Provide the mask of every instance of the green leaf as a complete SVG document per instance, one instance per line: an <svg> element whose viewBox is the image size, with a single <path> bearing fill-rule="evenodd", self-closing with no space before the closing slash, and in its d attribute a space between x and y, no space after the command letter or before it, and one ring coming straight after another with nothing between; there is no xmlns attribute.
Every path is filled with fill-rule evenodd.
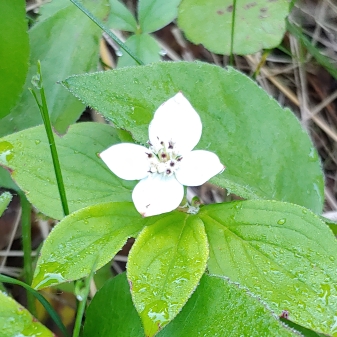
<svg viewBox="0 0 337 337"><path fill-rule="evenodd" d="M148 126L156 109L165 101L181 90L199 114L203 124L203 133L197 148L204 149L215 152L227 168L224 172L211 180L215 184L227 188L233 193L246 198L257 198L274 199L296 203L309 208L318 213L322 212L324 182L318 154L308 136L290 110L281 108L278 103L246 76L232 68L224 69L209 64L180 62L174 63L161 62L148 66L127 68L101 73L71 77L62 83L76 96L114 122L117 127L130 131L137 142L145 143L148 139Z"/></svg>
<svg viewBox="0 0 337 337"><path fill-rule="evenodd" d="M133 15L125 5L118 0L109 0L110 4L110 12L108 21L108 25L113 28L115 29L132 32L136 32L137 30L137 23Z"/></svg>
<svg viewBox="0 0 337 337"><path fill-rule="evenodd" d="M116 177L97 156L98 153L119 141L115 131L111 126L89 122L76 124L70 127L68 133L62 138L56 136L55 140L58 152L69 208L71 212L90 205L110 201L131 201L131 191L135 183L130 181L125 181ZM41 212L55 219L62 219L63 213L46 133L43 126L38 126L0 139L0 164L9 168L13 179L26 194L29 201Z"/></svg>
<svg viewBox="0 0 337 337"><path fill-rule="evenodd" d="M16 191L20 190L18 186L15 184L10 175L9 171L4 168L5 167L0 166L0 187L8 189L12 189Z"/></svg>
<svg viewBox="0 0 337 337"><path fill-rule="evenodd" d="M143 323L146 336L153 336L177 315L195 289L205 269L208 257L208 246L207 239L202 222L195 216L179 212L175 212L151 218L152 224L145 228L139 235L130 252L127 269L127 275L131 285L131 291L134 303Z"/></svg>
<svg viewBox="0 0 337 337"><path fill-rule="evenodd" d="M96 261L96 270L109 262L112 258L123 246L129 237L135 237L144 226L148 220L141 217L134 207L132 203L105 203L87 207L71 214L63 219L53 230L47 238L41 250L34 276L32 287L39 289L49 286L81 278L90 274L94 264Z"/></svg>
<svg viewBox="0 0 337 337"><path fill-rule="evenodd" d="M47 312L61 332L63 333L64 337L69 337L67 330L63 324L62 321L57 313L51 305L40 293L29 286L29 285L14 278L0 274L0 282L2 282L17 285L22 287L29 293L35 297L41 304Z"/></svg>
<svg viewBox="0 0 337 337"><path fill-rule="evenodd" d="M2 79L0 82L0 119L9 114L10 110L18 99L25 81L28 69L29 45L27 30L28 29L26 19L25 4L25 0L18 0L14 1L0 1L0 13L2 13L2 17L0 23L0 31L3 32L0 36L0 43L1 47L0 56L0 78Z"/></svg>
<svg viewBox="0 0 337 337"><path fill-rule="evenodd" d="M160 29L165 26L171 22L177 17L178 11L178 6L181 0L172 0L168 1L156 0L139 0L138 5L138 19L141 31L144 33L150 33Z"/></svg>
<svg viewBox="0 0 337 337"><path fill-rule="evenodd" d="M133 305L130 292L130 287L127 281L125 272L107 281L103 287L96 293L87 310L83 333L83 337L117 337L115 336L124 337L138 337L145 336L141 323L141 321ZM102 315L102 307L105 311L106 314Z"/></svg>
<svg viewBox="0 0 337 337"><path fill-rule="evenodd" d="M337 79L337 69L335 63L333 63L331 59L321 53L319 49L311 43L311 42L302 32L301 28L299 28L295 25L291 23L287 19L286 23L287 27L287 30L301 42L312 56L315 58L318 63L322 66L336 79Z"/></svg>
<svg viewBox="0 0 337 337"><path fill-rule="evenodd" d="M39 322L23 307L11 298L4 293L0 291L0 318L1 336L4 337L22 336L29 337L41 336L46 337L51 337L55 336L54 334Z"/></svg>
<svg viewBox="0 0 337 337"><path fill-rule="evenodd" d="M48 18L54 15L55 15L55 13L69 6L69 0L53 0L51 1L46 3L42 5L39 9L37 20L40 21L46 20Z"/></svg>
<svg viewBox="0 0 337 337"><path fill-rule="evenodd" d="M97 290L101 289L104 285L110 278L114 276L114 274L111 267L111 263L108 263L96 271L94 275L94 280Z"/></svg>
<svg viewBox="0 0 337 337"><path fill-rule="evenodd" d="M8 205L12 199L12 195L8 192L5 192L0 195L0 217L6 209L7 209Z"/></svg>
<svg viewBox="0 0 337 337"><path fill-rule="evenodd" d="M326 218L322 216L323 217L320 217L322 221L326 223L332 231L335 236L337 236L337 222Z"/></svg>
<svg viewBox="0 0 337 337"><path fill-rule="evenodd" d="M158 334L158 337L193 337L197 336L212 337L216 336L227 337L256 336L263 337L277 336L280 337L300 336L288 328L278 320L266 306L244 289L226 279L204 275L197 289L176 319L169 324L163 331Z"/></svg>
<svg viewBox="0 0 337 337"><path fill-rule="evenodd" d="M183 0L179 7L178 20L178 24L188 39L196 44L203 44L206 48L215 53L229 55L231 51L231 43L232 29L234 29L233 38L233 53L238 54L249 54L254 53L262 49L268 49L277 46L281 41L285 32L285 18L288 14L289 10L289 2L285 0L275 1L255 0L257 1L245 0L237 0L236 3L234 25L232 25L233 11L233 0Z"/></svg>
<svg viewBox="0 0 337 337"><path fill-rule="evenodd" d="M308 329L294 323L286 319L282 318L280 320L285 324L299 332L300 332L303 337L326 337L326 335L320 334Z"/></svg>
<svg viewBox="0 0 337 337"><path fill-rule="evenodd" d="M160 50L160 47L156 41L151 35L147 34L136 34L138 35L133 35L126 40L125 44L138 58L142 60L144 64L147 64L160 61L161 59L159 54ZM138 63L130 56L125 52L123 52L123 55L119 58L118 63L118 68L129 66L134 66Z"/></svg>
<svg viewBox="0 0 337 337"><path fill-rule="evenodd" d="M68 5L34 26L29 33L31 46L30 67L22 97L9 115L2 119L0 125L0 136L34 126L42 123L39 109L32 95L28 90L32 86L31 82L32 76L37 73L37 61L41 60L45 92L53 126L59 133L65 133L69 125L75 122L84 110L85 106L66 92L57 82L72 74L89 72L97 69L99 40L101 35L101 30L68 0ZM83 0L84 5L92 10L96 16L103 17L108 14L109 7L105 5L107 0L99 1L99 6L96 0Z"/></svg>
<svg viewBox="0 0 337 337"><path fill-rule="evenodd" d="M156 336L161 337L193 337L197 336L212 337L216 336L227 337L256 336L263 337L277 336L282 337L298 336L287 328L261 303L243 289L225 279L204 275L199 285L178 316ZM112 337L119 336L138 337L145 336L138 316L131 299L129 286L124 273L107 282L101 290L96 294L88 308L84 328L84 337ZM106 315L102 315L101 308L105 308Z"/></svg>
<svg viewBox="0 0 337 337"><path fill-rule="evenodd" d="M210 246L210 258L208 262L208 269L211 274L225 276L245 287L260 297L279 317L286 310L290 320L298 324L321 333L337 336L335 318L337 311L337 289L334 284L337 277L337 242L330 229L312 212L300 206L273 201L251 200L206 206L198 213L205 226Z"/></svg>

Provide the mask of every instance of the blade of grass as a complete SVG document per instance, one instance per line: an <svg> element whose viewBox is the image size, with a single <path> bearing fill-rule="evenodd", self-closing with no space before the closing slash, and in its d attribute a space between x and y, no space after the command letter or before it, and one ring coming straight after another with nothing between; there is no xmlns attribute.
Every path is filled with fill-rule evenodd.
<svg viewBox="0 0 337 337"><path fill-rule="evenodd" d="M65 216L69 214L69 209L67 201L65 189L58 155L54 137L49 116L48 108L44 90L42 77L41 66L40 62L38 60L38 74L32 80L33 85L39 90L41 99L41 105L36 94L32 89L31 91L36 101L41 113L43 120L49 143L55 173L59 192L64 214Z"/></svg>
<svg viewBox="0 0 337 337"><path fill-rule="evenodd" d="M27 284L31 284L33 276L33 270L31 254L32 253L31 238L31 206L27 199L25 195L21 190L18 193L20 197L20 201L22 210L21 217L22 237L22 241L24 256L24 268L23 266L24 279ZM35 304L34 297L31 292L27 292L27 306L30 312L36 317L36 309Z"/></svg>
<svg viewBox="0 0 337 337"><path fill-rule="evenodd" d="M234 64L233 45L234 47L234 32L235 24L236 6L236 0L233 0L232 20L231 27L231 33L230 50L230 65L233 66Z"/></svg>
<svg viewBox="0 0 337 337"><path fill-rule="evenodd" d="M115 42L140 65L144 65L144 63L121 41L117 36L112 33L108 27L107 27L89 11L81 4L78 1L74 0L69 0L77 7L86 15L97 25Z"/></svg>
<svg viewBox="0 0 337 337"><path fill-rule="evenodd" d="M32 293L35 298L41 303L55 323L61 331L65 337L70 337L66 329L57 313L49 303L39 292L32 288L27 284L25 284L25 283L10 277L4 275L0 275L0 282L19 285L26 289L28 292Z"/></svg>
<svg viewBox="0 0 337 337"><path fill-rule="evenodd" d="M336 79L337 79L337 67L331 62L329 58L321 53L317 47L313 45L310 41L302 32L300 28L286 20L287 30L295 37L299 40L311 55L315 58L318 63L322 66Z"/></svg>

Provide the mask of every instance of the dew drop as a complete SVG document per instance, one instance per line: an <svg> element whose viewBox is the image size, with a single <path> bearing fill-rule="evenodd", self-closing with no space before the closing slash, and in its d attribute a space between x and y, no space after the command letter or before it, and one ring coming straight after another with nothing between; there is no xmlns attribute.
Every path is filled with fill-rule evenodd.
<svg viewBox="0 0 337 337"><path fill-rule="evenodd" d="M123 52L120 50L116 50L116 54L119 58L120 57L123 55Z"/></svg>
<svg viewBox="0 0 337 337"><path fill-rule="evenodd" d="M286 221L287 220L283 218L283 219L278 220L278 222L276 222L280 225L283 225Z"/></svg>
<svg viewBox="0 0 337 337"><path fill-rule="evenodd" d="M35 144L37 144L37 145L41 143L41 140L37 139L35 140Z"/></svg>
<svg viewBox="0 0 337 337"><path fill-rule="evenodd" d="M162 56L166 56L167 55L167 51L163 49L162 48L159 52L159 55Z"/></svg>

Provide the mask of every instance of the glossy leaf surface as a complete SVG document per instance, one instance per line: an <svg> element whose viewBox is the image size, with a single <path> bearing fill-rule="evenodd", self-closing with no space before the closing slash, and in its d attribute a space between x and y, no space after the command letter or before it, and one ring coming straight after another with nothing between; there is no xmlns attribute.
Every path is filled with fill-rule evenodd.
<svg viewBox="0 0 337 337"><path fill-rule="evenodd" d="M276 47L281 41L285 32L285 18L288 14L289 10L289 2L285 0L272 1L264 0L237 0L235 10L234 25L232 25L234 7L233 9L233 0L183 0L179 7L178 22L179 27L183 30L187 38L195 44L202 44L211 51L216 53L230 55L232 29L234 30L233 37L233 54L250 54L265 49Z"/></svg>
<svg viewBox="0 0 337 337"><path fill-rule="evenodd" d="M256 336L263 337L277 336L279 337L298 336L298 334L292 331L281 323L264 304L244 289L226 279L204 275L196 291L192 296L176 319L169 324L162 332L158 334L158 337L190 337L199 336L212 337L216 336L227 337Z"/></svg>
<svg viewBox="0 0 337 337"><path fill-rule="evenodd" d="M97 154L103 150L119 141L115 131L111 126L94 123L79 123L70 127L68 133L62 138L55 136L69 207L71 212L90 205L110 201L131 201L131 191L135 182L121 180L111 173ZM4 137L0 141L0 164L9 168L13 179L26 194L28 199L38 210L55 219L61 219L63 214L48 142L46 134L43 126L39 126Z"/></svg>
<svg viewBox="0 0 337 337"><path fill-rule="evenodd" d="M227 337L256 336L263 337L277 336L282 337L298 336L279 322L265 306L243 289L225 279L204 275L199 285L178 316L156 336L161 337L193 337L197 336L212 337L216 336ZM86 320L84 328L84 337L112 337L117 336L126 337L145 337L140 321L131 299L129 286L123 273L107 282L103 288L96 294L87 311ZM101 316L101 308L105 308L107 315Z"/></svg>
<svg viewBox="0 0 337 337"><path fill-rule="evenodd" d="M0 318L1 336L4 337L22 336L29 337L43 336L44 337L51 337L55 336L54 334L39 322L23 307L18 303L4 293L0 291Z"/></svg>
<svg viewBox="0 0 337 337"><path fill-rule="evenodd" d="M337 289L334 284L337 277L337 242L330 229L318 217L305 208L295 205L273 201L252 200L241 202L236 202L205 206L198 215L205 225L210 247L210 258L208 262L208 269L211 274L226 276L244 286L261 298L279 316L287 310L289 320L313 330L331 335L337 335L335 320L337 309Z"/></svg>
<svg viewBox="0 0 337 337"><path fill-rule="evenodd" d="M197 148L215 152L227 169L222 173L210 180L219 186L227 188L233 193L248 199L255 198L274 199L296 203L320 213L322 209L323 197L323 177L318 156L307 134L301 127L298 121L289 109L282 109L277 102L269 96L249 78L232 68L226 70L208 64L180 62L175 63L159 62L159 63L142 67L133 67L101 73L71 77L62 83L76 96L114 122L116 126L130 131L136 141L144 143L148 140L148 126L156 109L165 101L181 90L200 115L203 125L203 133Z"/></svg>
<svg viewBox="0 0 337 337"><path fill-rule="evenodd" d="M165 26L175 19L178 13L178 6L181 0L172 0L168 1L156 0L139 0L138 5L138 19L141 31L141 32L146 33L150 33L155 31Z"/></svg>
<svg viewBox="0 0 337 337"><path fill-rule="evenodd" d="M123 246L129 237L135 237L145 224L147 220L141 217L134 207L132 203L104 203L85 208L71 214L62 220L53 230L49 235L43 245L37 264L33 281L32 287L39 289L49 286L81 278L85 276L89 275L94 265L96 270L110 261L113 257Z"/></svg>
<svg viewBox="0 0 337 337"><path fill-rule="evenodd" d="M133 35L127 39L125 43L128 48L145 64L147 64L160 61L160 54L159 56L160 48L156 41L151 35L147 34L136 34L138 35ZM133 66L137 65L136 61L130 56L125 52L123 52L123 55L119 58L118 63L118 68L129 66Z"/></svg>
<svg viewBox="0 0 337 337"><path fill-rule="evenodd" d="M195 289L201 277L205 270L208 257L208 246L207 239L202 222L195 216L191 216L185 213L175 212L151 218L152 224L145 228L139 235L129 255L127 271L127 277L131 284L131 290L134 303L143 323L146 336L153 336L177 315Z"/></svg>
<svg viewBox="0 0 337 337"><path fill-rule="evenodd" d="M23 87L28 69L29 47L29 41L27 31L27 25L24 0L18 0L14 1L0 1L0 13L2 13L2 18L0 22L0 31L3 32L0 36L0 46L1 44L0 59L1 63L0 68L0 78L2 79L0 82L0 119L9 114L10 110L18 99Z"/></svg>
<svg viewBox="0 0 337 337"><path fill-rule="evenodd" d="M85 106L64 90L57 82L72 74L89 72L97 69L99 39L101 35L101 30L75 6L68 0L66 6L55 6L56 12L52 15L46 15L46 19L37 23L29 32L31 52L30 57L30 65L22 96L9 115L2 119L0 125L0 136L41 124L42 120L39 109L32 95L28 89L32 87L31 79L37 72L37 61L41 60L43 80L51 121L55 129L61 133L65 133L69 125L75 122L83 111ZM108 14L109 8L106 1L83 0L83 4L98 17L103 17Z"/></svg>

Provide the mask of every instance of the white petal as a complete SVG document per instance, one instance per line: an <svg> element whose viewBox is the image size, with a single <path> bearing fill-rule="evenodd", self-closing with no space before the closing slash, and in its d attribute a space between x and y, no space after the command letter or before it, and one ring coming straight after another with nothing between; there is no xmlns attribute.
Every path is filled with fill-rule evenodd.
<svg viewBox="0 0 337 337"><path fill-rule="evenodd" d="M201 150L197 150L189 153L182 158L179 169L175 173L177 180L182 184L186 186L197 186L201 185L217 174L221 172L226 168L221 163L217 155L212 152Z"/></svg>
<svg viewBox="0 0 337 337"><path fill-rule="evenodd" d="M158 140L166 142L172 141L175 142L181 154L191 151L196 146L200 139L202 131L202 124L199 116L190 103L180 91L179 93L162 104L155 112L154 117L149 126L149 136L150 142L154 145Z"/></svg>
<svg viewBox="0 0 337 337"><path fill-rule="evenodd" d="M178 207L183 198L184 190L183 186L178 182L174 176L164 176L160 174L152 174L138 183L135 187L132 194L133 201L138 212L144 216L151 216L169 212Z"/></svg>
<svg viewBox="0 0 337 337"><path fill-rule="evenodd" d="M149 151L148 149L142 146L130 143L122 143L120 144L114 145L100 153L100 157L114 174L123 179L128 180L139 180L145 178L148 174L150 167L149 160L147 154Z"/></svg>

